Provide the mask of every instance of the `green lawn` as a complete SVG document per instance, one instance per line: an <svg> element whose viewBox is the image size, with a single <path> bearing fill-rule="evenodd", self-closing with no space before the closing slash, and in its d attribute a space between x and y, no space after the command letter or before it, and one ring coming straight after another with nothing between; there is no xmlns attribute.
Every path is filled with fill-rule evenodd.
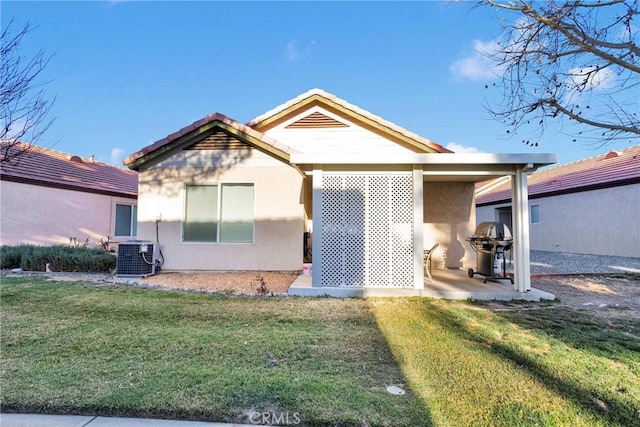
<svg viewBox="0 0 640 427"><path fill-rule="evenodd" d="M0 290L1 328L1 400L3 411L66 413L177 418L248 423L255 412L274 414L299 425L414 426L519 425L640 426L640 320L614 322L562 308L496 313L468 303L418 299L358 299L244 298L142 289L125 286L99 286L80 283L49 283L35 279L3 279ZM409 393L397 397L384 391L387 385L402 385Z"/></svg>

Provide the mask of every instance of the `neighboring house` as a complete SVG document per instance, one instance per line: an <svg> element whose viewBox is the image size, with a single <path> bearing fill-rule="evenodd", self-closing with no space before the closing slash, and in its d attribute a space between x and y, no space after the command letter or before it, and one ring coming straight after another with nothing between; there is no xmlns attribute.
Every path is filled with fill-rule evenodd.
<svg viewBox="0 0 640 427"><path fill-rule="evenodd" d="M433 260L436 267L465 268L475 265L475 255L465 239L474 233L475 226L474 183L500 176L511 176L518 200L526 202L526 172L555 162L555 154L458 154L316 88L264 114L245 125L216 112L140 150L125 160L126 166L139 172L138 238L161 241L165 270L301 270L303 262L303 235L308 232L312 237L313 272L311 285L323 294L337 288L376 287L422 289L424 285L423 252L437 242L441 245ZM516 288L524 292L530 288L527 242L522 237L517 246L523 253L516 264ZM527 235L526 223L515 232L516 238Z"/></svg>
<svg viewBox="0 0 640 427"><path fill-rule="evenodd" d="M5 245L13 245L23 243L46 245L69 243L73 241L82 244L88 241L89 246L96 246L110 237L114 243L135 238L137 222L137 172L88 159L40 147L33 146L29 151L12 161L1 165L0 174L1 183L0 242Z"/></svg>
<svg viewBox="0 0 640 427"><path fill-rule="evenodd" d="M640 145L563 165L537 171L529 177L530 245L533 250L631 257L640 257ZM511 225L511 192L508 182L499 179L477 185L476 191L477 221L499 221Z"/></svg>

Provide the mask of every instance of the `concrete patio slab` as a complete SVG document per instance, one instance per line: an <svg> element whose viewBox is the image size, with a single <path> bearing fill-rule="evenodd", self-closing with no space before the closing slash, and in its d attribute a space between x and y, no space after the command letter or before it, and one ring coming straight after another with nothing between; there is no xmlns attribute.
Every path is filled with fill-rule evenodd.
<svg viewBox="0 0 640 427"><path fill-rule="evenodd" d="M433 278L432 282L425 280L424 289L398 288L326 287L312 287L312 276L299 276L289 289L288 294L294 296L320 296L361 298L366 297L427 297L449 299L468 299L484 301L498 300L502 301L519 300L531 301L554 300L556 295L534 288L525 293L516 292L509 280L489 280L483 284L484 277L477 275L473 278L468 277L467 270L434 269L432 272Z"/></svg>

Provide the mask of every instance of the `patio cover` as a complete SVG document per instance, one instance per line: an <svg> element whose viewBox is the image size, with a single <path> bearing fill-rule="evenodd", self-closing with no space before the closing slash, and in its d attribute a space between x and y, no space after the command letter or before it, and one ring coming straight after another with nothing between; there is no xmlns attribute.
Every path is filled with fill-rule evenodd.
<svg viewBox="0 0 640 427"><path fill-rule="evenodd" d="M444 181L479 182L502 176L510 176L513 207L514 271L514 290L525 293L531 289L530 271L529 224L527 175L540 167L557 163L557 155L549 153L519 153L515 154L461 153L406 153L392 155L372 153L350 154L338 156L334 153L322 153L312 154L292 153L289 162L313 177L313 220L322 223L322 174L325 169L349 171L365 167L368 171L375 171L378 166L382 170L395 168L413 171L414 200L414 224L423 224L423 181ZM322 251L320 251L320 261L314 262L313 283L321 283ZM417 275L422 275L422 250L414 251L414 266ZM417 227L414 232L414 248L423 248L423 239L421 227ZM313 243L322 247L322 240Z"/></svg>

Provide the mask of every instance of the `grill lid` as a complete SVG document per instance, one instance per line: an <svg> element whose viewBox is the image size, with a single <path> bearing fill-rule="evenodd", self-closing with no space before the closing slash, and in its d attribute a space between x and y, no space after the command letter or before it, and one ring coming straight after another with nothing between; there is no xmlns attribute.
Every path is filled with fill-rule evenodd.
<svg viewBox="0 0 640 427"><path fill-rule="evenodd" d="M490 239L509 240L513 239L511 233L507 225L503 223L497 222L483 222L478 225L472 238L477 239Z"/></svg>

